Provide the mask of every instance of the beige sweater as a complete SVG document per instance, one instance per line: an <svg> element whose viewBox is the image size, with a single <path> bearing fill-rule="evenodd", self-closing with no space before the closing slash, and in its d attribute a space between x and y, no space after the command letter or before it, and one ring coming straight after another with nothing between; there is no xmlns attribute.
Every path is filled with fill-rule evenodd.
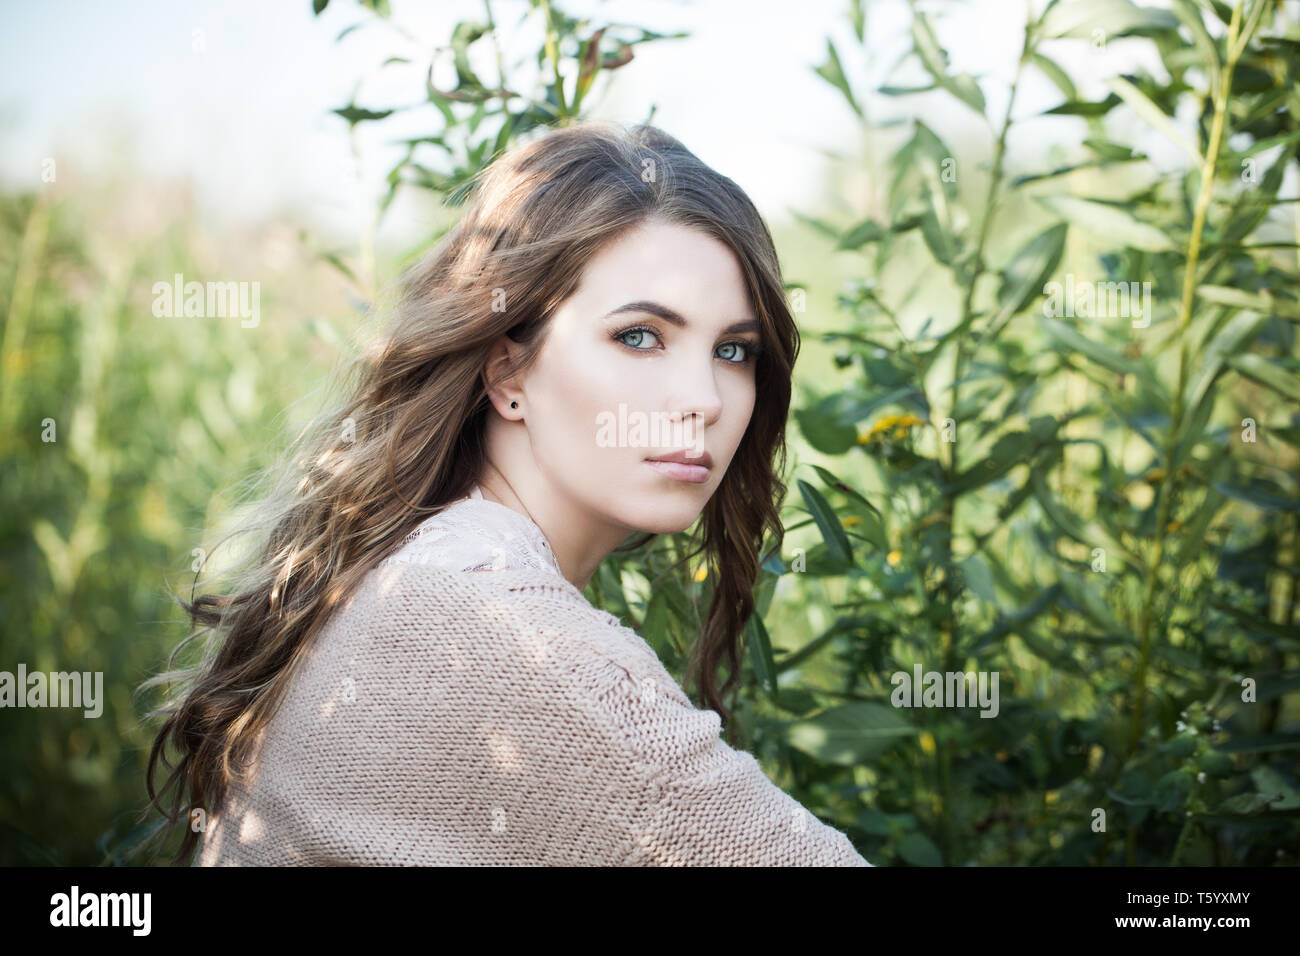
<svg viewBox="0 0 1300 956"><path fill-rule="evenodd" d="M481 497L477 490L424 523L394 556L381 563L323 627L257 746L247 786L235 784L208 823L195 865L802 865L869 866L843 833L821 822L769 780L753 757L724 743L717 712L695 708L640 635L590 604L561 574L540 528L521 513Z"/></svg>

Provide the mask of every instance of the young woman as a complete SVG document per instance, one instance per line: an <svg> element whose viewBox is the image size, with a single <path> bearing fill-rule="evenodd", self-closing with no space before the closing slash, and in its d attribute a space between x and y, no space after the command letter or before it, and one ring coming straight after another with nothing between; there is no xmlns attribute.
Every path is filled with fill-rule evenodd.
<svg viewBox="0 0 1300 956"><path fill-rule="evenodd" d="M820 822L767 778L753 757L720 740L724 695L735 682L765 529L782 539L778 514L791 374L799 343L769 232L740 188L655 127L586 122L552 132L501 156L484 171L464 218L406 278L395 323L361 361L359 379L316 433L267 506L268 541L233 593L183 602L196 623L225 637L198 668L154 677L185 681L150 752L150 799L172 819L191 823L179 857L199 864L868 865L844 834ZM697 709L637 633L590 604L581 592L607 554L692 527L698 521L715 595L690 663L709 709ZM181 753L164 786L178 789L167 810L153 788L157 761L169 742ZM730 673L720 689L714 675L724 659Z"/></svg>

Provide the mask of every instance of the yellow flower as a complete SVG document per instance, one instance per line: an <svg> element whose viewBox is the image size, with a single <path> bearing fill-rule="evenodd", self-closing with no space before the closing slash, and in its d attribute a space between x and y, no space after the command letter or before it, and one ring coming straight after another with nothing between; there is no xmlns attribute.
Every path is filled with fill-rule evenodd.
<svg viewBox="0 0 1300 956"><path fill-rule="evenodd" d="M1059 791L1054 790L1045 792L1045 802L1047 806L1053 806L1058 803Z"/></svg>
<svg viewBox="0 0 1300 956"><path fill-rule="evenodd" d="M916 426L926 424L923 420L911 414L903 415L889 415L883 416L875 422L867 435L859 440L861 444L879 434L888 432L892 430L896 439L905 437L907 429Z"/></svg>
<svg viewBox="0 0 1300 956"><path fill-rule="evenodd" d="M693 574L693 580L696 582L703 582L707 576L707 566L702 566Z"/></svg>
<svg viewBox="0 0 1300 956"><path fill-rule="evenodd" d="M842 524L846 527L851 527L860 523L862 519L858 516L849 516L843 519Z"/></svg>
<svg viewBox="0 0 1300 956"><path fill-rule="evenodd" d="M887 554L886 559L890 565L897 566L901 559L901 553L897 550L892 550Z"/></svg>
<svg viewBox="0 0 1300 956"><path fill-rule="evenodd" d="M934 755L936 748L935 739L931 733L927 731L923 731L920 735L920 745L924 754L929 755Z"/></svg>

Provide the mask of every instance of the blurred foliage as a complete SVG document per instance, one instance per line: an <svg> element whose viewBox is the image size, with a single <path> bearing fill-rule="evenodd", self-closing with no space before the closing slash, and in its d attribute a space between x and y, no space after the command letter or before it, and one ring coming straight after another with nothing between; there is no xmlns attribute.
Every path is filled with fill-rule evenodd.
<svg viewBox="0 0 1300 956"><path fill-rule="evenodd" d="M788 286L829 329L818 334L834 361L799 367L786 547L764 563L732 731L784 788L878 864L1292 864L1300 847L1295 609L1300 551L1297 207L1280 190L1296 168L1299 34L1273 4L1177 0L1167 12L1120 1L1052 3L1030 17L1011 87L952 71L939 19L913 8L908 55L867 89L831 40L817 73L843 97L865 142L873 199L844 225L808 214L808 235L777 235L778 245L815 242L853 263L853 278L830 304L821 272ZM155 824L144 810L143 771L151 736L129 691L159 666L186 628L160 587L192 572L192 546L239 504L231 468L262 466L297 420L300 399L350 347L343 329L362 327L374 296L372 233L360 235L355 253L277 236L216 257L195 237L192 214L134 228L37 194L0 200L3 529L3 668L104 670L107 701L98 721L71 710L8 711L0 789L0 863L123 863ZM497 0L431 55L421 96L441 118L391 169L377 218L404 187L457 206L472 175L514 142L589 115L599 87L644 43L683 35L570 17L547 0ZM587 596L637 629L679 679L711 594L704 567L679 567L687 536L671 534L601 565ZM176 272L191 278L267 277L263 311L300 318L241 328L238 320L155 319L146 290ZM1020 79L1034 71L1058 87L1063 101L1047 114L1078 118L1082 132L1054 165L1013 175L1007 156ZM957 708L894 708L890 675L924 670L998 672L1004 697L995 719ZM1051 51L1121 38L1151 46L1169 76L1114 76L1103 99L1086 100ZM1048 282L1152 282L1148 323L1048 313ZM1118 110L1181 147L1185 166L1160 170L1110 119ZM946 143L943 118L955 103L988 126L988 144ZM530 18L543 26L536 57L507 65L500 39ZM355 102L334 110L352 132L415 107ZM361 2L349 31L386 29L404 43L386 2ZM849 0L848 25L865 53L867 7ZM1170 118L1196 114L1196 142L1185 141ZM905 104L906 119L874 117L881 102ZM311 270L336 278L299 292ZM268 243L285 265L267 276ZM441 57L456 79L434 85Z"/></svg>

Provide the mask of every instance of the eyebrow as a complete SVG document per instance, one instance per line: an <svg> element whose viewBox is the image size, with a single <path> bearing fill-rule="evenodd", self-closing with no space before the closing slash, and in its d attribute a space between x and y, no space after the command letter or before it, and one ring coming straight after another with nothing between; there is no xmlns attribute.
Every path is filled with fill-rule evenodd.
<svg viewBox="0 0 1300 956"><path fill-rule="evenodd" d="M687 320L677 312L657 302L645 300L639 300L622 305L608 313L605 318L628 312L640 312L654 315L680 327L688 326ZM747 320L734 323L722 331L726 334L759 331L758 323L754 320Z"/></svg>

